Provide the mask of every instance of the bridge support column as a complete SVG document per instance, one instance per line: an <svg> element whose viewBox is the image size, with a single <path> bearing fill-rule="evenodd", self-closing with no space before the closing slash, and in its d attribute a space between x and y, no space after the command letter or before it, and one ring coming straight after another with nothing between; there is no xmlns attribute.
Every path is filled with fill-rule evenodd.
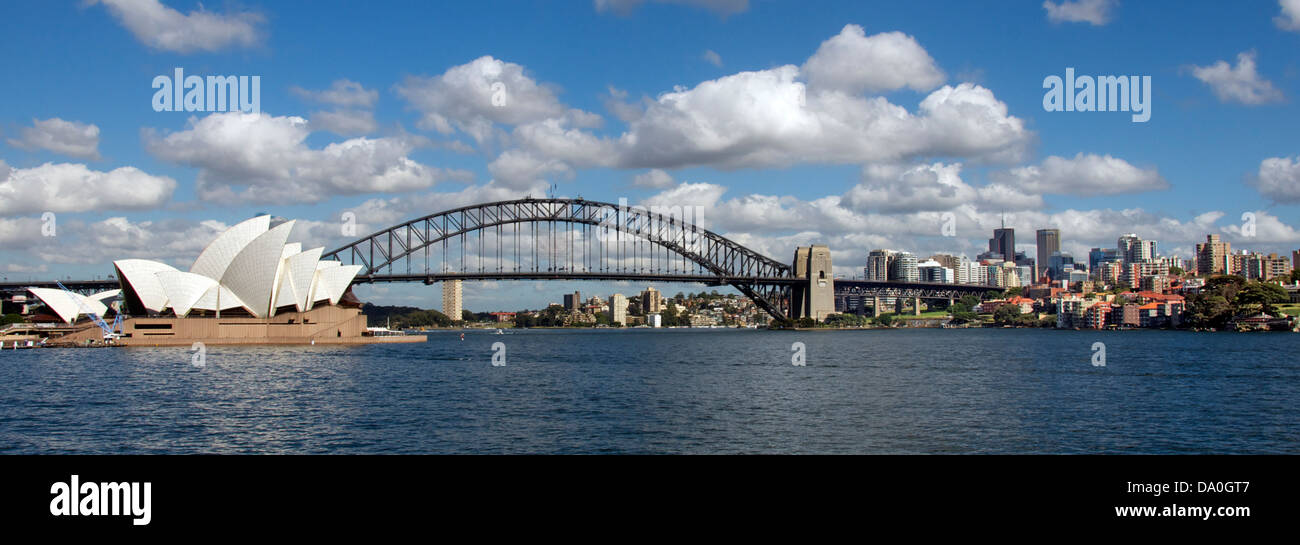
<svg viewBox="0 0 1300 545"><path fill-rule="evenodd" d="M804 281L794 287L792 297L792 318L810 317L818 321L824 320L829 314L835 313L833 278L830 251L826 245L814 245L810 247L801 247L796 249L794 267L794 276Z"/></svg>
<svg viewBox="0 0 1300 545"><path fill-rule="evenodd" d="M880 295L874 296L874 301L872 314L873 318L881 316L881 310L882 300Z"/></svg>
<svg viewBox="0 0 1300 545"><path fill-rule="evenodd" d="M915 297L913 303L913 312L914 316L919 316L921 313L921 297Z"/></svg>

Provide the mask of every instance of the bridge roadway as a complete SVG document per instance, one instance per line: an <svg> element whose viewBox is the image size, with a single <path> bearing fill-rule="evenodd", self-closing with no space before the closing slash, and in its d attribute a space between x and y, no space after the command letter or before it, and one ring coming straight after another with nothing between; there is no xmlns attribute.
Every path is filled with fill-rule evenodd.
<svg viewBox="0 0 1300 545"><path fill-rule="evenodd" d="M729 285L736 282L776 285L794 285L808 280L791 277L768 277L602 272L539 271L526 272L488 272L360 275L354 279L353 284L408 282L419 282L430 284L446 280L579 280L684 283L697 283L714 286ZM836 279L833 284L836 297L844 296L945 298L1002 291L1002 288L978 285L916 282L891 282ZM66 280L61 283L72 290L82 292L98 292L120 287L117 279L93 280ZM28 287L59 288L56 280L0 282L0 292L15 293L25 291Z"/></svg>

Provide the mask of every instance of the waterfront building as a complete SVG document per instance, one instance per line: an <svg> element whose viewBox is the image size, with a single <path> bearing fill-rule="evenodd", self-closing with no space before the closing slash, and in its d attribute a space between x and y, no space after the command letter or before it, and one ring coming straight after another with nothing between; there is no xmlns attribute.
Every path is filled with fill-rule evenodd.
<svg viewBox="0 0 1300 545"><path fill-rule="evenodd" d="M662 312L663 308L662 301L662 296L658 290L652 287L648 287L641 293L640 300L642 313L647 315Z"/></svg>
<svg viewBox="0 0 1300 545"><path fill-rule="evenodd" d="M610 321L616 323L627 325L627 309L628 305L626 297L621 294L615 294L610 296L608 304L609 308L608 312Z"/></svg>
<svg viewBox="0 0 1300 545"><path fill-rule="evenodd" d="M1093 329L1104 329L1108 322L1107 320L1112 312L1112 304L1108 302L1097 302L1090 305L1085 312L1084 317L1083 327Z"/></svg>
<svg viewBox="0 0 1300 545"><path fill-rule="evenodd" d="M333 260L321 261L322 247L303 251L300 243L286 243L295 222L285 221L271 227L271 216L263 215L242 222L222 233L202 251L188 272L178 270L164 263L141 259L126 259L115 261L114 266L121 282L127 314L144 315L169 311L179 317L185 317L194 311L224 313L228 316L247 315L258 318L272 317L282 309L305 311L322 302L337 304L361 266L345 265Z"/></svg>
<svg viewBox="0 0 1300 545"><path fill-rule="evenodd" d="M462 280L452 280L444 281L442 287L442 313L455 322L462 320L463 310L463 289Z"/></svg>
<svg viewBox="0 0 1300 545"><path fill-rule="evenodd" d="M195 342L214 344L304 344L313 343L422 342L425 337L372 337L358 301L349 288L362 266L321 259L323 248L303 249L301 244L286 242L295 222L278 220L264 214L244 221L221 233L201 251L188 272L163 263L142 259L121 259L113 262L122 299L116 310L123 321L110 331L92 324L75 324L76 317L87 310L102 316L110 307L107 293L88 296L57 295L36 287L29 289L75 328L55 342L81 345L109 340L122 345L190 346ZM70 311L65 303L70 303L78 309Z"/></svg>
<svg viewBox="0 0 1300 545"><path fill-rule="evenodd" d="M581 310L582 303L580 293L579 291L576 291L571 294L565 294L563 297L563 305L565 309L572 312Z"/></svg>

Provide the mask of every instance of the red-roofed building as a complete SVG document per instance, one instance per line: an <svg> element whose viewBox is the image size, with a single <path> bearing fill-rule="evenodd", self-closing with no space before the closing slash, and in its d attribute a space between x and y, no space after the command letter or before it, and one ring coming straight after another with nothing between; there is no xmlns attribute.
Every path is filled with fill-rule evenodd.
<svg viewBox="0 0 1300 545"><path fill-rule="evenodd" d="M1084 327L1094 329L1101 329L1106 326L1108 317L1110 316L1113 307L1110 303L1104 302L1098 302L1087 308L1084 315Z"/></svg>

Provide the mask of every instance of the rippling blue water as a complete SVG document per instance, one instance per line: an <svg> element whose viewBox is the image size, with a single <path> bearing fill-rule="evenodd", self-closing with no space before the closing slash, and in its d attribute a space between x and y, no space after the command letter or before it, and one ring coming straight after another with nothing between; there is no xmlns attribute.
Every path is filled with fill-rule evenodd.
<svg viewBox="0 0 1300 545"><path fill-rule="evenodd" d="M774 332L751 330L641 330L468 332L463 342L452 332L431 333L429 343L351 347L208 347L205 368L191 366L191 351L179 348L9 350L0 353L0 453L1122 453L1298 453L1297 399L1300 389L1299 336L1291 334L1220 334L1152 331L934 330ZM791 365L791 343L806 344L807 366ZM1106 343L1106 367L1092 366L1093 342ZM494 342L506 344L506 366L491 366Z"/></svg>

